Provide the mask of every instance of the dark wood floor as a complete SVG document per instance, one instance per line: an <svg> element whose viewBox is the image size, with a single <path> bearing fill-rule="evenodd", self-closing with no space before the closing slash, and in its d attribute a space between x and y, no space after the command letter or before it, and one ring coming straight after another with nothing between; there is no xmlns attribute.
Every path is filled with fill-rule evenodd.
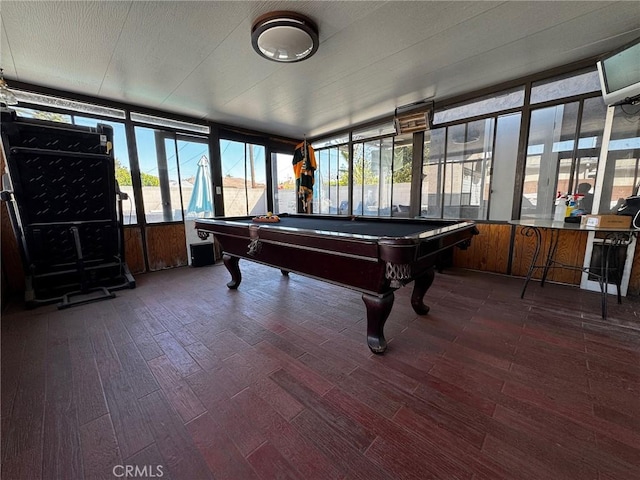
<svg viewBox="0 0 640 480"><path fill-rule="evenodd" d="M608 321L599 318L599 296L570 286L531 284L524 300L518 298L522 280L457 270L438 275L426 299L433 309L425 318L415 315L409 305L410 288L400 289L385 331L390 344L385 356L372 356L365 343L364 305L356 292L294 275L285 278L275 269L242 262L244 279L239 291L227 290L228 273L223 266L177 269L138 276L138 289L118 292L118 298L58 312L53 305L26 312L14 305L2 316L2 479L58 479L125 478L126 469L137 478L188 479L431 479L640 479L640 301L626 298L621 306L612 302Z"/></svg>

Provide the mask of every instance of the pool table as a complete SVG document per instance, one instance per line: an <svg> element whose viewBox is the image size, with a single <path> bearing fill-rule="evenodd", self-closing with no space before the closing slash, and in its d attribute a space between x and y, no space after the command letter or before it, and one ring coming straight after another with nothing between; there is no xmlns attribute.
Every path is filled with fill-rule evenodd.
<svg viewBox="0 0 640 480"><path fill-rule="evenodd" d="M195 224L199 237L205 239L212 233L223 250L223 262L232 276L227 288L237 289L242 280L239 264L241 258L279 268L283 274L294 272L361 292L367 314L367 340L369 348L375 353L383 353L387 347L383 330L394 301L394 290L414 280L411 303L415 313L422 315L430 310L422 301L434 278L434 266L440 255L455 246L465 248L470 244L472 236L478 233L474 222L445 220L367 217L355 216L282 214L278 223L256 223L252 217L223 217L196 220Z"/></svg>

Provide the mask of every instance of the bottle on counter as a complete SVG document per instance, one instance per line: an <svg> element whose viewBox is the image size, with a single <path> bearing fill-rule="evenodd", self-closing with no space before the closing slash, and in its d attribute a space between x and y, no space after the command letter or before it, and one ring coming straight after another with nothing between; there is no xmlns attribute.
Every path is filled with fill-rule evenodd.
<svg viewBox="0 0 640 480"><path fill-rule="evenodd" d="M560 221L560 222L564 221L566 211L567 207L567 198L558 191L558 195L556 199L555 206L554 221Z"/></svg>
<svg viewBox="0 0 640 480"><path fill-rule="evenodd" d="M571 214L576 207L576 204L575 195L569 194L568 196L568 200L565 212L565 218L571 216Z"/></svg>

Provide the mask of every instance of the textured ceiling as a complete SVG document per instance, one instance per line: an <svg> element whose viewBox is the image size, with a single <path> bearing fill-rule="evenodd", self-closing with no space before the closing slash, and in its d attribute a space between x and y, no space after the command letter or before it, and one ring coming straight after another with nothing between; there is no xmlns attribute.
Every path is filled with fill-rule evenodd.
<svg viewBox="0 0 640 480"><path fill-rule="evenodd" d="M640 36L640 1L597 2L459 1L350 1L225 1L82 1L70 2L1 0L0 64L8 81L16 80L298 138L305 135L313 137L394 112L396 107L427 99L436 101L607 52ZM307 15L318 24L321 44L317 54L305 62L279 65L259 57L251 48L250 31L254 18L274 10L293 10Z"/></svg>

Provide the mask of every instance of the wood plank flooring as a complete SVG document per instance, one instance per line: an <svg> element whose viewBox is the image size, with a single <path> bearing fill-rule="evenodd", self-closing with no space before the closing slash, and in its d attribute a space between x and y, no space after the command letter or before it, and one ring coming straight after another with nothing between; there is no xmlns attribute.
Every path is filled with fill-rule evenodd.
<svg viewBox="0 0 640 480"><path fill-rule="evenodd" d="M180 268L137 276L138 289L118 292L115 299L59 311L53 305L27 311L14 304L2 315L2 480L99 479L129 478L196 479L458 479L605 480L640 479L640 300L627 297L620 306L612 298L606 322L599 317L599 295L567 286L530 284L524 301L519 298L522 279L454 269L438 274L425 300L431 307L430 315L419 317L410 309L410 287L399 290L385 332L390 346L384 356L372 355L366 345L365 307L358 293L296 275L282 276L278 270L242 261L243 282L238 291L227 290L228 273L222 265L200 268Z"/></svg>

